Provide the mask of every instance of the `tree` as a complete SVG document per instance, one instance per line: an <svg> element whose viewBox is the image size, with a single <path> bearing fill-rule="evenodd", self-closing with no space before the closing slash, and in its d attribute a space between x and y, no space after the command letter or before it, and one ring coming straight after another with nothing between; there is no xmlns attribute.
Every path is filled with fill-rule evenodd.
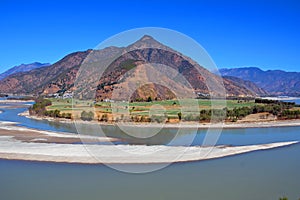
<svg viewBox="0 0 300 200"><path fill-rule="evenodd" d="M60 117L60 111L56 109L55 111L54 109L53 116L56 117Z"/></svg>
<svg viewBox="0 0 300 200"><path fill-rule="evenodd" d="M42 116L46 114L46 107L52 105L51 101L47 99L45 99L41 97L39 98L38 98L34 101L36 102L33 106L29 108L29 111L30 115L35 115Z"/></svg>
<svg viewBox="0 0 300 200"><path fill-rule="evenodd" d="M90 112L83 111L81 114L81 119L85 121L90 121L94 119L94 114L91 110Z"/></svg>
<svg viewBox="0 0 300 200"><path fill-rule="evenodd" d="M178 118L181 122L182 117L182 113L180 111L178 114Z"/></svg>
<svg viewBox="0 0 300 200"><path fill-rule="evenodd" d="M108 115L107 114L103 114L101 118L101 121L103 121L107 122L108 120Z"/></svg>
<svg viewBox="0 0 300 200"><path fill-rule="evenodd" d="M152 102L152 99L150 95L147 100L147 102Z"/></svg>

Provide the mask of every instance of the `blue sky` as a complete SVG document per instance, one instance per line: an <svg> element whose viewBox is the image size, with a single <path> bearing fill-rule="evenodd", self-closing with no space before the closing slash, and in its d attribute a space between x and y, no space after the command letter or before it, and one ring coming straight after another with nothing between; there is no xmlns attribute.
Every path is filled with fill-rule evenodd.
<svg viewBox="0 0 300 200"><path fill-rule="evenodd" d="M179 1L156 1L97 1L87 0L83 1L71 0L28 1L0 0L0 51L1 55L0 64L0 73L11 67L23 63L30 63L36 61L54 63L69 53L93 48L107 38L126 30L143 27L161 27L176 30L191 37L205 48L219 68L246 66L255 66L265 69L283 69L289 71L300 71L300 1L294 0L274 1L257 1L253 0L235 1L208 1L193 1L189 0Z"/></svg>

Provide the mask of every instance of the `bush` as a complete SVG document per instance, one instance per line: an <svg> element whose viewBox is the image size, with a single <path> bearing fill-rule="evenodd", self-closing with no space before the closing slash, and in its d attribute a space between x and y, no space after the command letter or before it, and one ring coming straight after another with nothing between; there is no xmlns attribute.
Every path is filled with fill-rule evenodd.
<svg viewBox="0 0 300 200"><path fill-rule="evenodd" d="M177 114L178 116L179 121L181 121L182 117L182 113L180 112Z"/></svg>
<svg viewBox="0 0 300 200"><path fill-rule="evenodd" d="M70 113L65 113L65 117L64 118L68 119L72 119L72 114Z"/></svg>
<svg viewBox="0 0 300 200"><path fill-rule="evenodd" d="M200 121L200 115L196 115L188 114L189 115L186 115L182 118L186 121Z"/></svg>
<svg viewBox="0 0 300 200"><path fill-rule="evenodd" d="M60 112L59 110L51 110L49 111L45 111L44 115L47 116L57 118L57 117L61 117Z"/></svg>
<svg viewBox="0 0 300 200"><path fill-rule="evenodd" d="M100 120L100 121L104 121L107 122L108 120L108 115L107 114L103 114Z"/></svg>
<svg viewBox="0 0 300 200"><path fill-rule="evenodd" d="M50 100L42 98L38 98L34 101L37 103L33 104L34 105L29 108L29 110L30 115L33 115L42 116L46 115L47 111L46 112L46 107L52 105L52 102Z"/></svg>
<svg viewBox="0 0 300 200"><path fill-rule="evenodd" d="M152 99L150 95L147 99L147 102L152 102Z"/></svg>
<svg viewBox="0 0 300 200"><path fill-rule="evenodd" d="M94 113L92 111L88 112L84 111L82 112L81 113L81 119L85 121L90 121L94 119Z"/></svg>
<svg viewBox="0 0 300 200"><path fill-rule="evenodd" d="M164 116L156 115L152 115L151 118L151 122L153 122L162 123L166 121L166 117Z"/></svg>

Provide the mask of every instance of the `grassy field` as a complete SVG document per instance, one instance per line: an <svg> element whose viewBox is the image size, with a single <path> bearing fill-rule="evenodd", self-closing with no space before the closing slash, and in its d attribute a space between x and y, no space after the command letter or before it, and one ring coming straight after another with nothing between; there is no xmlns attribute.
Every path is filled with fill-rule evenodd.
<svg viewBox="0 0 300 200"><path fill-rule="evenodd" d="M221 100L212 100L198 99L200 100L192 99L174 100L170 100L147 102L133 102L129 103L129 107L125 102L118 102L114 103L106 102L97 102L80 100L64 99L55 99L51 99L52 105L47 107L47 110L58 110L62 113L72 113L73 116L79 117L82 111L94 111L100 114L122 113L126 114L130 113L130 115L148 116L152 113L162 113L172 118L178 118L178 113L184 110L188 113L189 112L193 113L202 110L206 110L211 109L213 104L215 109L221 109L225 107L231 109L241 107L247 107L255 105L255 101L247 101L229 100L225 101Z"/></svg>

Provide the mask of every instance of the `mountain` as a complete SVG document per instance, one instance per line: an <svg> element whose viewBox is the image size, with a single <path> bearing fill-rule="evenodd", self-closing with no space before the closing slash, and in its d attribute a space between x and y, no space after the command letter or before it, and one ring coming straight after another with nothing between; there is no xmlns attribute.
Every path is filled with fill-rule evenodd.
<svg viewBox="0 0 300 200"><path fill-rule="evenodd" d="M267 96L268 94L268 92L267 92L263 89L259 87L254 83L253 82L244 80L236 77L230 76L223 76L224 79L225 77L225 79L233 81L232 85L233 84L237 84L241 87L247 88L247 89L251 91L258 96Z"/></svg>
<svg viewBox="0 0 300 200"><path fill-rule="evenodd" d="M300 96L300 72L288 72L280 70L270 70L264 71L258 68L254 67L247 67L245 68L222 69L221 68L220 73L224 76L230 76L237 77L244 80L252 82L266 91L270 94L276 96Z"/></svg>
<svg viewBox="0 0 300 200"><path fill-rule="evenodd" d="M198 64L190 58L160 43L150 36L146 35L134 43L126 47L109 47L99 50L89 50L70 54L52 65L27 72L21 72L11 75L0 81L0 92L5 93L40 94L46 95L68 91L74 91L78 98L95 98L102 100L107 98L122 99L130 93L132 99L145 99L150 96L154 99L170 99L176 96L187 97L195 93L208 94L209 89L206 83L210 83L209 86L213 96L219 96L223 91L221 86L223 82L228 96L255 96L254 92L240 85L229 79L224 79L210 72Z"/></svg>
<svg viewBox="0 0 300 200"><path fill-rule="evenodd" d="M50 65L49 63L45 63L33 62L35 63L27 64L22 64L18 66L16 66L8 70L1 74L0 75L0 80L1 80L12 74L20 72L25 72L35 69L48 66Z"/></svg>
<svg viewBox="0 0 300 200"><path fill-rule="evenodd" d="M83 52L78 52L70 54L54 64L46 67L34 69L30 71L26 72L19 72L11 75L7 77L0 81L0 92L3 93L26 94L42 94L49 84L54 81L58 83L57 88L53 89L54 93L63 88L67 85L73 83L76 77L76 74L81 63L84 59L89 53L91 51L85 51ZM58 84L61 83L61 85Z"/></svg>

